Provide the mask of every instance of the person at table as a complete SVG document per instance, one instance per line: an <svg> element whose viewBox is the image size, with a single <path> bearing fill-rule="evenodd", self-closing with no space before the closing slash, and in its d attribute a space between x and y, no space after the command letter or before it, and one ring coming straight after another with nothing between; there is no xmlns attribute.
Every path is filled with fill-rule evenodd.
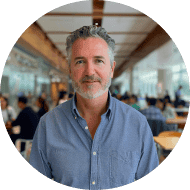
<svg viewBox="0 0 190 190"><path fill-rule="evenodd" d="M21 111L16 119L11 124L12 126L16 126L19 125L21 129L20 130L19 138L24 139L33 139L33 136L35 132L37 126L39 122L39 118L37 114L28 106L27 105L27 98L23 96L18 98L18 106L21 110Z"/></svg>
<svg viewBox="0 0 190 190"><path fill-rule="evenodd" d="M127 104L131 103L129 101L130 97L127 95L123 95L121 101L126 104Z"/></svg>
<svg viewBox="0 0 190 190"><path fill-rule="evenodd" d="M186 102L183 100L181 100L178 104L177 108L181 109L185 108ZM182 112L177 112L178 117L179 116L183 116L183 112L181 111Z"/></svg>
<svg viewBox="0 0 190 190"><path fill-rule="evenodd" d="M175 110L169 99L165 98L163 103L163 107L162 112L163 116L167 119L165 120L169 119L173 119L176 118L177 114L175 111ZM167 131L176 131L178 126L177 124L167 124L168 128L167 127Z"/></svg>
<svg viewBox="0 0 190 190"><path fill-rule="evenodd" d="M68 95L66 91L60 91L59 94L59 98L57 104L58 105L59 105L67 101L68 99Z"/></svg>
<svg viewBox="0 0 190 190"><path fill-rule="evenodd" d="M160 109L161 111L162 112L164 108L165 104L164 106L164 100L160 98L158 98L156 102L156 107Z"/></svg>
<svg viewBox="0 0 190 190"><path fill-rule="evenodd" d="M139 111L140 109L140 107L138 103L138 99L136 95L131 95L129 101L131 106L137 110Z"/></svg>
<svg viewBox="0 0 190 190"><path fill-rule="evenodd" d="M8 122L11 122L15 120L17 115L13 107L9 106L8 102L8 98L7 98L3 96L0 97L1 109L1 113L3 118L3 122L4 122L6 129L7 127L7 131L9 134L10 136L12 133L11 127L9 128L8 129L8 125L9 127Z"/></svg>
<svg viewBox="0 0 190 190"><path fill-rule="evenodd" d="M49 110L48 106L46 102L43 98L39 97L36 101L37 108L38 106L39 108L39 109L37 113L40 119L45 113L47 113Z"/></svg>
<svg viewBox="0 0 190 190"><path fill-rule="evenodd" d="M166 90L166 94L164 98L165 102L167 99L169 103L170 102L171 104L171 99L169 94L168 91L169 90Z"/></svg>
<svg viewBox="0 0 190 190"><path fill-rule="evenodd" d="M72 93L71 91L68 96L68 100L72 99L74 95L73 91Z"/></svg>
<svg viewBox="0 0 190 190"><path fill-rule="evenodd" d="M85 26L73 32L67 39L67 51L69 68L69 72L72 82L73 87L76 93L73 98L58 106L46 114L41 119L33 140L32 148L30 158L31 165L43 174L49 178L54 178L55 181L72 187L83 189L108 189L129 184L141 178L149 173L157 167L159 163L156 149L152 134L146 118L138 111L111 96L109 89L113 76L116 63L114 60L114 52L115 42L107 33L105 29L95 26Z"/></svg>
<svg viewBox="0 0 190 190"><path fill-rule="evenodd" d="M155 98L149 98L148 103L148 108L144 109L145 110L141 110L141 112L147 119L152 120L160 120L164 122L165 124L166 120L166 119L162 114L161 110L157 107L156 108L157 99Z"/></svg>
<svg viewBox="0 0 190 190"><path fill-rule="evenodd" d="M176 118L177 114L175 111L175 110L170 100L170 98L169 100L166 96L164 99L162 113L165 118L166 116L166 119L175 118Z"/></svg>

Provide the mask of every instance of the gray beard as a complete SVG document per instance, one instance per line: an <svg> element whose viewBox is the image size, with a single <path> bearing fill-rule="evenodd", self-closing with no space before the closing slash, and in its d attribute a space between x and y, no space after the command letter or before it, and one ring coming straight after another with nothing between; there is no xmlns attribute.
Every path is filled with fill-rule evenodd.
<svg viewBox="0 0 190 190"><path fill-rule="evenodd" d="M109 75L109 79L108 81L104 86L103 84L102 88L98 90L99 91L95 93L95 94L91 91L84 92L75 81L71 78L72 80L72 86L74 90L84 98L89 99L93 99L98 97L104 94L108 89L111 85L111 78ZM89 84L88 89L92 89L93 87L93 85L90 85Z"/></svg>

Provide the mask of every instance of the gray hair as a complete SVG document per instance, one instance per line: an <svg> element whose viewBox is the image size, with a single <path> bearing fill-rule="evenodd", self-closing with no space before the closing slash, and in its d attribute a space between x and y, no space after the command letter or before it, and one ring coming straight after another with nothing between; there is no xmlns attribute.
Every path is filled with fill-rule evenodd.
<svg viewBox="0 0 190 190"><path fill-rule="evenodd" d="M98 27L93 25L91 26L84 26L71 33L67 38L66 43L67 58L69 66L70 66L71 61L72 47L73 43L79 38L86 39L90 37L98 37L104 39L108 45L108 52L110 59L111 67L113 66L114 58L115 40L110 37L107 33L107 32L104 28L100 27Z"/></svg>

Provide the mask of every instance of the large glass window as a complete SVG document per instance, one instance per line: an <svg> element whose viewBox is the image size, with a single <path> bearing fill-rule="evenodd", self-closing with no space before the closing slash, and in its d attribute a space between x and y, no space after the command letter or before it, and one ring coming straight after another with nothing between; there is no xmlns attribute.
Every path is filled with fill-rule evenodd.
<svg viewBox="0 0 190 190"><path fill-rule="evenodd" d="M189 81L189 77L184 63L180 63L180 64L173 66L172 69L173 74L172 81L173 88L176 92L178 88L181 85L183 87L181 91L182 93L182 99L187 100L185 101L189 101L190 99Z"/></svg>

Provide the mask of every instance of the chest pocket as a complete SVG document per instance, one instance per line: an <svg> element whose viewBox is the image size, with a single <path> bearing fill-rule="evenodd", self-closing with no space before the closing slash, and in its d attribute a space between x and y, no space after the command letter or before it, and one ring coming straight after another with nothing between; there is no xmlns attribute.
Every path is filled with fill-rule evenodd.
<svg viewBox="0 0 190 190"><path fill-rule="evenodd" d="M140 159L140 155L136 152L134 151L133 153L132 151L123 153L116 151L111 151L110 154L110 182L111 182L113 186L121 186L134 182L136 170L137 170L138 164Z"/></svg>

